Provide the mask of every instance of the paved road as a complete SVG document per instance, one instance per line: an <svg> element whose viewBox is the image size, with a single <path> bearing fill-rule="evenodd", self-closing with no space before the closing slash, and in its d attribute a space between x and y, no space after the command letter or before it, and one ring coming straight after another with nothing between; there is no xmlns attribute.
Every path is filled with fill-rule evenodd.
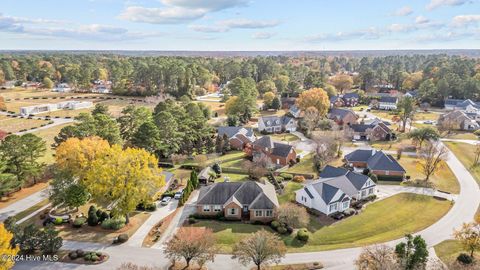
<svg viewBox="0 0 480 270"><path fill-rule="evenodd" d="M7 217L18 214L19 213L35 205L48 198L49 196L49 192L48 188L37 192L27 197L17 201L9 205L4 208L0 209L0 221L4 221Z"/></svg>
<svg viewBox="0 0 480 270"><path fill-rule="evenodd" d="M54 122L51 124L46 125L42 127L37 127L39 128L32 129L22 132L16 132L15 134L19 135L23 135L23 134L35 132L39 130L47 129L52 127L69 123L75 122L75 120L74 119L60 118L52 118L48 120L50 120ZM6 112L0 111L0 115L13 115ZM35 116L34 119L38 118L40 119L44 119L44 117L40 116Z"/></svg>
<svg viewBox="0 0 480 270"><path fill-rule="evenodd" d="M476 145L480 143L480 141L478 140L474 140L458 139L452 139L442 138L441 141L452 142L466 143L467 144Z"/></svg>

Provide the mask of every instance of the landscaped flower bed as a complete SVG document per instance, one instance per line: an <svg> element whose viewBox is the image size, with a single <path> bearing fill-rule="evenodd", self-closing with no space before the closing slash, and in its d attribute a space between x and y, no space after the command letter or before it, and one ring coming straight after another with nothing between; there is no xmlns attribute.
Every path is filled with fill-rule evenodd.
<svg viewBox="0 0 480 270"><path fill-rule="evenodd" d="M105 252L93 251L84 251L80 249L72 251L65 251L65 254L61 257L60 261L63 262L67 263L88 264L97 265L95 264L100 264L108 260L109 258L108 254L104 253Z"/></svg>

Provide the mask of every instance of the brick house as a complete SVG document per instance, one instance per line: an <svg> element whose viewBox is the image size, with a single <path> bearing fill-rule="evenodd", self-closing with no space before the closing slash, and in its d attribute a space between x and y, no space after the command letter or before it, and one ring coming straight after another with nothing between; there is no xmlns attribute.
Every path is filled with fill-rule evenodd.
<svg viewBox="0 0 480 270"><path fill-rule="evenodd" d="M347 93L342 95L334 96L330 98L330 102L332 107L344 107L342 106L349 107L353 107L358 105L360 97L357 93L351 92L353 93Z"/></svg>
<svg viewBox="0 0 480 270"><path fill-rule="evenodd" d="M353 139L357 140L378 141L387 141L393 139L395 136L387 124L380 120L376 120L371 123L367 124L351 124L349 127L351 128L353 135Z"/></svg>
<svg viewBox="0 0 480 270"><path fill-rule="evenodd" d="M362 171L365 169L369 169L370 173L374 174L381 180L403 180L406 172L404 168L397 162L397 160L390 155L384 153L384 152L373 149L358 149L346 155L344 159L348 166L353 167L357 171Z"/></svg>
<svg viewBox="0 0 480 270"><path fill-rule="evenodd" d="M252 128L240 127L236 127L224 126L217 128L217 136L222 136L222 138L225 134L229 141L231 148L238 150L242 150L247 144L251 144L256 138L256 137Z"/></svg>
<svg viewBox="0 0 480 270"><path fill-rule="evenodd" d="M252 153L254 162L261 160L266 157L271 163L272 167L282 167L290 164L295 162L297 154L293 146L284 143L274 142L270 136L264 136L252 143Z"/></svg>
<svg viewBox="0 0 480 270"><path fill-rule="evenodd" d="M259 221L267 223L275 219L279 205L274 186L268 182L262 183L254 181L247 181L243 182L228 182L216 183L209 186L201 187L196 205L196 213L203 216L213 216L222 215L229 220L240 220Z"/></svg>
<svg viewBox="0 0 480 270"><path fill-rule="evenodd" d="M339 125L349 125L354 124L357 122L358 116L352 110L346 109L335 108L331 108L328 113L327 115L328 119L330 119L334 121Z"/></svg>

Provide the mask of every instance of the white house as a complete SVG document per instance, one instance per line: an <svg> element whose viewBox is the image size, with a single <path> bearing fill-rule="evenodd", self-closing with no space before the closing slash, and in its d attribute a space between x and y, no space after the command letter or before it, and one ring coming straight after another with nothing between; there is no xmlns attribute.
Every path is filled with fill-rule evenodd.
<svg viewBox="0 0 480 270"><path fill-rule="evenodd" d="M350 171L346 169L327 166L322 172L319 179L305 186L303 189L296 191L296 201L301 204L309 208L312 208L327 215L333 214L337 212L342 212L350 207L350 201L353 199L360 200L372 195L376 194L376 185L368 176Z"/></svg>
<svg viewBox="0 0 480 270"><path fill-rule="evenodd" d="M265 117L260 117L258 121L258 130L261 132L271 133L290 132L296 131L297 127L297 121L293 118L286 116L263 116Z"/></svg>
<svg viewBox="0 0 480 270"><path fill-rule="evenodd" d="M379 106L378 104L379 109L384 110L395 110L397 109L398 97L384 96L379 100Z"/></svg>
<svg viewBox="0 0 480 270"><path fill-rule="evenodd" d="M70 110L74 110L86 108L89 108L93 106L93 103L90 101L79 101L73 100L75 101L68 101L57 103L57 108L59 109Z"/></svg>
<svg viewBox="0 0 480 270"><path fill-rule="evenodd" d="M57 105L55 104L38 104L40 105L36 105L23 107L20 108L20 114L23 115L34 115L36 114L50 112L58 110Z"/></svg>
<svg viewBox="0 0 480 270"><path fill-rule="evenodd" d="M62 93L71 92L72 90L72 88L68 85L70 84L64 83L60 83L62 84L58 84L53 90L54 92L58 92Z"/></svg>

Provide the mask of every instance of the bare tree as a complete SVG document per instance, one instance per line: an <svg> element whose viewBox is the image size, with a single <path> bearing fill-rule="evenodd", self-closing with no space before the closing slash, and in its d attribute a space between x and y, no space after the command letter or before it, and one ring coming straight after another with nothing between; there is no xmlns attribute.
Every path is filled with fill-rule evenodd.
<svg viewBox="0 0 480 270"><path fill-rule="evenodd" d="M261 270L261 265L272 263L279 263L281 259L285 256L286 250L284 242L277 236L264 230L260 230L253 234L236 243L233 249L233 258L237 258L241 264L246 266L252 262L257 266L257 270Z"/></svg>
<svg viewBox="0 0 480 270"><path fill-rule="evenodd" d="M319 125L319 122L321 118L319 113L318 110L314 107L309 107L304 111L304 116L302 120L302 123L305 128L307 132L307 135L310 136L312 131Z"/></svg>
<svg viewBox="0 0 480 270"><path fill-rule="evenodd" d="M187 156L182 154L172 154L171 157L172 162L174 165L179 164L186 160L187 158Z"/></svg>
<svg viewBox="0 0 480 270"><path fill-rule="evenodd" d="M397 257L392 248L388 246L384 245L375 245L363 248L361 253L357 259L355 260L355 264L359 270L399 270L400 268L397 261Z"/></svg>
<svg viewBox="0 0 480 270"><path fill-rule="evenodd" d="M315 157L314 155L316 166L320 169L321 169L330 162L334 160L336 160L335 159L337 155L337 145L335 141L332 137L326 136L316 136L312 139L315 141L316 148L315 149Z"/></svg>
<svg viewBox="0 0 480 270"><path fill-rule="evenodd" d="M202 169L206 167L207 165L208 157L205 155L196 155L194 158L194 160Z"/></svg>
<svg viewBox="0 0 480 270"><path fill-rule="evenodd" d="M420 164L422 171L425 176L425 181L428 182L431 175L435 173L440 167L442 161L446 159L448 152L447 148L440 143L436 142L427 142L419 151L418 156L419 154Z"/></svg>
<svg viewBox="0 0 480 270"><path fill-rule="evenodd" d="M339 126L341 125L335 124L332 127L331 137L336 144L336 149L337 157L340 157L342 154L342 148L345 142L349 141L353 136L353 130L347 125Z"/></svg>
<svg viewBox="0 0 480 270"><path fill-rule="evenodd" d="M246 170L249 177L255 180L257 180L264 176L268 171L261 161L256 162L248 161L250 160L246 160L242 162L242 167ZM264 159L260 158L260 160Z"/></svg>
<svg viewBox="0 0 480 270"><path fill-rule="evenodd" d="M310 220L309 216L305 208L292 203L287 203L280 206L278 210L278 220L283 223L294 228L299 228L307 226Z"/></svg>
<svg viewBox="0 0 480 270"><path fill-rule="evenodd" d="M191 261L196 261L203 264L207 261L213 261L216 252L214 235L211 229L192 227L181 227L173 238L167 242L165 252L167 257L175 261L182 258L186 261L186 268L189 268Z"/></svg>

